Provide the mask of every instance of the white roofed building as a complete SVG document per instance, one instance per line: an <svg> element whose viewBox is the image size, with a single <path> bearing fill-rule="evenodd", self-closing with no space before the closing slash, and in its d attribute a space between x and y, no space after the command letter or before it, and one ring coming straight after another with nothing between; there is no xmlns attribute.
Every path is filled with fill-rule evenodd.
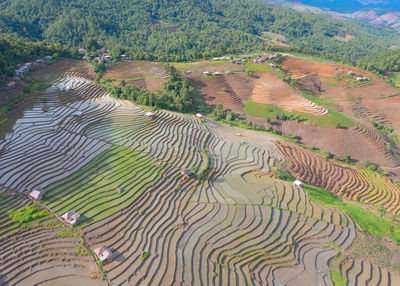
<svg viewBox="0 0 400 286"><path fill-rule="evenodd" d="M62 217L65 221L72 225L75 225L78 221L80 217L81 216L77 213L73 211L67 211Z"/></svg>

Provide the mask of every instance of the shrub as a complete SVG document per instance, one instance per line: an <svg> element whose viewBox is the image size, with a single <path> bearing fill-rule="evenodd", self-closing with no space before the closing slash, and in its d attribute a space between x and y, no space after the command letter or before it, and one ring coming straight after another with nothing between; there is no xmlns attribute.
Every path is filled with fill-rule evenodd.
<svg viewBox="0 0 400 286"><path fill-rule="evenodd" d="M143 260L141 261L144 261L148 258L149 254L149 252L144 252L142 255L141 259Z"/></svg>
<svg viewBox="0 0 400 286"><path fill-rule="evenodd" d="M274 176L278 179L286 181L290 181L290 182L295 180L295 179L286 169L282 168L278 168L274 173Z"/></svg>
<svg viewBox="0 0 400 286"><path fill-rule="evenodd" d="M31 92L31 88L30 85L25 85L23 89L23 93L25 93L26 94Z"/></svg>
<svg viewBox="0 0 400 286"><path fill-rule="evenodd" d="M17 211L15 211L10 213L9 216L14 222L21 223L28 222L41 217L47 216L49 213L45 210L41 210L39 207L35 206L29 206L25 208Z"/></svg>

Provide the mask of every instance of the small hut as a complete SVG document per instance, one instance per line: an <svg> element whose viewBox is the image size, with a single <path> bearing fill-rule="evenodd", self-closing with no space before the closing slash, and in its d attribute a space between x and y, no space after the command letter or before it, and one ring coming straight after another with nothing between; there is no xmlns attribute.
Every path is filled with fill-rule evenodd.
<svg viewBox="0 0 400 286"><path fill-rule="evenodd" d="M293 180L293 184L298 187L302 187L303 186L303 182L299 180L295 180L294 182Z"/></svg>
<svg viewBox="0 0 400 286"><path fill-rule="evenodd" d="M65 221L72 225L75 225L79 219L80 217L81 216L77 213L73 211L69 211L65 213L62 217Z"/></svg>
<svg viewBox="0 0 400 286"><path fill-rule="evenodd" d="M112 254L111 250L107 247L105 246L101 246L101 247L94 249L94 252L101 262L102 261L106 261L111 259L112 258Z"/></svg>
<svg viewBox="0 0 400 286"><path fill-rule="evenodd" d="M146 112L145 115L147 118L154 119L156 115L156 113L152 112Z"/></svg>
<svg viewBox="0 0 400 286"><path fill-rule="evenodd" d="M29 196L33 198L33 199L37 201L41 200L45 192L43 190L37 189L33 189L29 194Z"/></svg>

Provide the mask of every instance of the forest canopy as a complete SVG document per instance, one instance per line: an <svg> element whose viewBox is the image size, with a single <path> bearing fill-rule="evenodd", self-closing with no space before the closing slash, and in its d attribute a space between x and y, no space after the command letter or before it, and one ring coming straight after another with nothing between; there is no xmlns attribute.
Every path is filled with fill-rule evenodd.
<svg viewBox="0 0 400 286"><path fill-rule="evenodd" d="M131 1L113 0L6 0L0 2L0 32L11 33L34 40L44 40L50 43L59 43L70 46L81 46L91 38L110 49L119 49L124 52L129 52L137 58L164 61L180 61L204 58L230 53L262 50L265 46L263 32L271 32L280 34L286 38L286 43L307 52L317 52L330 57L339 57L345 60L355 60L367 56L371 56L389 48L400 44L400 36L396 31L352 21L337 20L318 15L302 13L286 8L273 6L262 1L254 0L168 0L135 0ZM346 35L351 35L351 41L344 41Z"/></svg>

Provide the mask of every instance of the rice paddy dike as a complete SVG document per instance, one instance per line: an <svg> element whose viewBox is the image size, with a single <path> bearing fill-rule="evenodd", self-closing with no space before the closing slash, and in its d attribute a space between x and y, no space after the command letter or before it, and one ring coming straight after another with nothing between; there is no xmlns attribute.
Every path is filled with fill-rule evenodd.
<svg viewBox="0 0 400 286"><path fill-rule="evenodd" d="M32 91L33 105L15 118L15 123L0 143L0 285L299 285L400 285L399 261L400 257L400 226L398 222L400 187L385 176L357 166L324 160L323 156L264 132L242 129L193 115L157 110L153 119L146 116L147 110L128 102L114 99L94 81L88 67L80 61L63 60L36 72L35 77L52 85L44 90ZM277 178L277 171L284 169L308 185L301 187ZM104 245L112 252L112 258L103 262L94 252ZM62 217L69 210L81 215L76 225L69 225ZM44 195L38 202L27 196L34 189L44 190ZM138 78L137 74L129 74L129 78Z"/></svg>

